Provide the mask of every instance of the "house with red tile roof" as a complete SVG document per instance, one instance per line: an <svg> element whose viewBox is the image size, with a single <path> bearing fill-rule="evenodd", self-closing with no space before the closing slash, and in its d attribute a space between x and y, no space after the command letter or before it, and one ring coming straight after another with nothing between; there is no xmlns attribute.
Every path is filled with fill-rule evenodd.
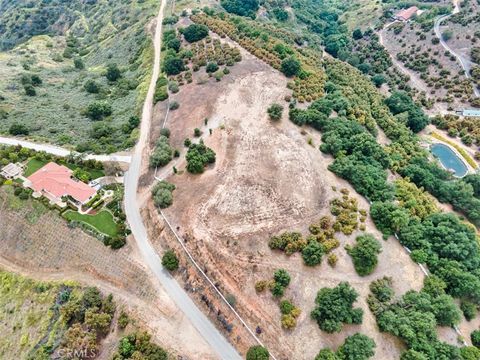
<svg viewBox="0 0 480 360"><path fill-rule="evenodd" d="M73 202L79 204L84 205L96 195L97 191L93 188L82 182L72 177L73 171L66 167L50 162L35 172L27 178L28 181L25 185L37 192L56 202L61 202L63 197L68 197L74 200Z"/></svg>
<svg viewBox="0 0 480 360"><path fill-rule="evenodd" d="M417 13L419 9L415 6L413 6L406 9L402 9L401 11L394 15L394 19L397 20L405 22L409 20L411 17Z"/></svg>

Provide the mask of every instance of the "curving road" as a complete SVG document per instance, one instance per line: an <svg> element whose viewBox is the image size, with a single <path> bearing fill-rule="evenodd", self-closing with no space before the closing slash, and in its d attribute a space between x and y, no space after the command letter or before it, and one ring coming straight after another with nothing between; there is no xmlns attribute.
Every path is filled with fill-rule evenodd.
<svg viewBox="0 0 480 360"><path fill-rule="evenodd" d="M203 313L199 310L189 296L161 265L161 260L149 241L146 229L141 216L137 195L138 181L141 174L142 153L147 144L153 110L153 98L156 81L159 75L160 69L161 38L163 14L166 0L162 0L158 16L154 39L154 45L155 55L151 81L143 108L139 140L134 151L129 169L125 176L124 182L125 186L125 207L127 219L140 252L145 262L150 268L162 286L173 300L221 359L230 360L242 359L239 354Z"/></svg>
<svg viewBox="0 0 480 360"><path fill-rule="evenodd" d="M458 13L460 11L459 7L458 0L454 0L454 11L450 14L441 16L437 18L434 24L434 30L436 35L444 49L451 53L457 59L464 71L465 75L468 79L471 79L470 71L472 66L472 62L460 54L455 52L443 39L440 29L441 24L450 17L454 14ZM473 85L474 93L476 97L480 97L480 91L477 86Z"/></svg>
<svg viewBox="0 0 480 360"><path fill-rule="evenodd" d="M17 146L19 145L26 148L44 152L58 156L65 157L70 155L73 151L61 147L49 144L45 144L37 143L29 141L6 137L0 137L0 144ZM131 157L127 155L116 155L112 154L108 155L100 155L88 154L83 157L84 159L89 160L91 159L103 162L109 161L116 162L121 162L130 163Z"/></svg>

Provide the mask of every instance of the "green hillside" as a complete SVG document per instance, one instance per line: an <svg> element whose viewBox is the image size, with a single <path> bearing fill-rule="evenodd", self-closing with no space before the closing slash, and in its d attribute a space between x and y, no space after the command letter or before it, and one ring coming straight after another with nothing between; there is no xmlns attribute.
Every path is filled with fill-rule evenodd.
<svg viewBox="0 0 480 360"><path fill-rule="evenodd" d="M0 5L0 61L0 76L3 80L0 85L0 133L28 136L66 146L71 145L82 151L111 152L130 147L135 143L138 120L130 117L138 116L149 73L152 53L146 25L158 11L158 3L150 0L124 1L85 0L63 1L13 1L1 0ZM111 68L107 75L107 68L110 64Z"/></svg>

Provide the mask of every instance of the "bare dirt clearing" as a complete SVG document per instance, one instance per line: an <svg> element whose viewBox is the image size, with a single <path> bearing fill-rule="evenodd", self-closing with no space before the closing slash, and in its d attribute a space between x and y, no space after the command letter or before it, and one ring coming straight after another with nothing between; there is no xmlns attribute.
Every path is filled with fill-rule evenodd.
<svg viewBox="0 0 480 360"><path fill-rule="evenodd" d="M8 270L24 274L40 280L62 280L71 279L90 286L97 286L106 292L112 292L120 302L124 303L145 325L160 344L176 353L192 357L201 354L203 359L215 359L210 349L203 339L178 310L164 291L154 281L150 281L150 275L137 260L136 249L131 246L127 246L121 250L115 252L104 246L100 241L87 235L79 229L71 229L55 212L42 210L38 201L22 201L10 194L2 187L0 191L0 228L2 232L0 236L0 265Z"/></svg>
<svg viewBox="0 0 480 360"><path fill-rule="evenodd" d="M335 252L339 258L336 268L329 268L325 259L320 267L307 268L298 254L289 258L268 248L268 237L286 230L299 230L306 233L309 225L329 212L329 202L342 194L330 187L348 188L355 195L350 185L326 169L332 159L319 151L320 134L310 129L303 131L287 120L287 108L280 123L273 123L268 119L266 108L273 102L285 104L283 97L289 93L284 76L242 51L243 60L220 83L211 78L208 87L194 83L183 86L173 99L181 104L179 110L172 112L167 124L171 131L171 144L180 148L185 137L191 137L194 128L202 124L206 116L214 128L212 136L207 133L203 136L206 145L214 149L217 154L217 162L202 175L178 174L167 179L175 184L174 205L164 212L183 237L197 260L226 294L235 294L237 308L242 316L246 316L251 327L260 326L263 331L260 337L277 357L284 359L312 359L322 347L338 347L347 336L359 331L373 337L377 345L376 359L399 358L401 345L392 337L378 332L374 318L368 309L365 298L369 291L368 286L373 279L384 275L393 277L398 295L408 290L421 288L423 276L418 266L413 263L398 242L393 239L383 242L378 268L373 275L362 278L356 274L351 261L342 246L354 242L354 237L338 236L342 245ZM325 334L310 318L316 293L321 287L337 285L341 281L349 281L361 295L357 304L365 310L363 326L347 326L342 334ZM280 310L270 294L256 295L253 283L262 279L270 279L276 268L286 268L292 276L292 281L284 296L302 309L297 328L292 331L284 331L280 325ZM145 206L144 216L148 219L158 249L179 248L173 237L164 236L162 222L153 205ZM357 195L360 208L368 209L367 201ZM368 218L367 231L380 236ZM308 144L309 137L313 146Z"/></svg>

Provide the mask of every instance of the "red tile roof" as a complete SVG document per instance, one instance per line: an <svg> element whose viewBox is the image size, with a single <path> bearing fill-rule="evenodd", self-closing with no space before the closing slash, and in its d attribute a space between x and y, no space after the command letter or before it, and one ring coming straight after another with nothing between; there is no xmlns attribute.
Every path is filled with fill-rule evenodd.
<svg viewBox="0 0 480 360"><path fill-rule="evenodd" d="M37 192L46 191L58 198L69 195L82 203L86 202L89 198L95 194L97 191L81 181L76 181L71 178L73 171L64 166L59 165L53 162L50 162L38 170L29 177L28 178L32 183L31 187Z"/></svg>
<svg viewBox="0 0 480 360"><path fill-rule="evenodd" d="M418 10L419 9L415 6L413 6L406 9L401 10L400 12L396 14L396 17L399 18L406 20L410 19Z"/></svg>

